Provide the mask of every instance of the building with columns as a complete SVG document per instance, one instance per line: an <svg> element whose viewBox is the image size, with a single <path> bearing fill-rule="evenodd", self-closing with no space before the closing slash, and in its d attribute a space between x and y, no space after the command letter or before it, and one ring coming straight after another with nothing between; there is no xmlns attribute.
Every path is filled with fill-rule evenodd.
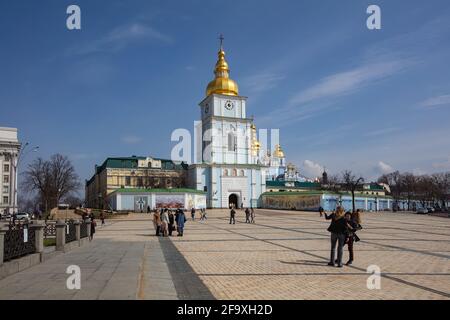
<svg viewBox="0 0 450 320"><path fill-rule="evenodd" d="M0 202L0 213L10 213L17 212L17 172L16 168L21 145L18 139L18 133L16 128L12 128L0 127Z"/></svg>

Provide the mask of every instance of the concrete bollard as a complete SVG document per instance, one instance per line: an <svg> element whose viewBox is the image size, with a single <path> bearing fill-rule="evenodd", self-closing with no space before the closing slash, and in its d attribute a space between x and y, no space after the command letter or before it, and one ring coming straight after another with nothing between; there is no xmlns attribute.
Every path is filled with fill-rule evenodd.
<svg viewBox="0 0 450 320"><path fill-rule="evenodd" d="M44 232L45 222L35 220L31 225L30 223L30 228L34 229L35 237L35 243L36 253L41 253L41 255L44 251Z"/></svg>
<svg viewBox="0 0 450 320"><path fill-rule="evenodd" d="M64 221L60 220L59 219L56 223L55 228L56 226L56 250L59 251L64 251L65 246L66 228L66 224Z"/></svg>

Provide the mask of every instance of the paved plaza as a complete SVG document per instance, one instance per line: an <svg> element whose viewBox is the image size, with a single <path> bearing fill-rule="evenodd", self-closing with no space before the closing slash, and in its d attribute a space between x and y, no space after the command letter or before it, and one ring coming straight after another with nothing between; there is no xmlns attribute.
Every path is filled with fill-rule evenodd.
<svg viewBox="0 0 450 320"><path fill-rule="evenodd" d="M0 299L361 299L450 299L450 219L441 217L403 213L366 213L363 217L363 230L358 233L362 241L355 244L356 257L353 266L341 268L327 266L329 254L329 234L326 230L330 223L316 213L267 210L256 210L256 224L244 224L244 211L238 211L236 226L228 224L228 210L209 210L207 222L187 222L184 237L162 238L155 237L150 215L135 215L119 220L111 220L107 226L98 228L95 240L87 246L54 257L41 264L4 279L0 281ZM81 269L81 290L67 290L66 285L66 268L70 265L78 265ZM381 290L368 290L366 283L368 276L366 270L369 265L378 265L382 271ZM344 261L349 257L345 250Z"/></svg>

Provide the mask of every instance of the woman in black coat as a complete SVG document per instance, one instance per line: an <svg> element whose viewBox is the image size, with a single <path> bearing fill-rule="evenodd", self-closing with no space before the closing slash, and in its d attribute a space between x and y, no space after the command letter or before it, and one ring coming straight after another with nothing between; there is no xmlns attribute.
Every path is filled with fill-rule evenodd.
<svg viewBox="0 0 450 320"><path fill-rule="evenodd" d="M347 226L346 222L344 218L344 210L342 207L338 206L333 214L328 215L324 213L326 220L332 220L330 225L327 230L331 233L331 246L329 266L335 266L336 262L338 267L342 267L343 246L344 246L346 238ZM336 247L336 243L338 245L337 258L335 261Z"/></svg>

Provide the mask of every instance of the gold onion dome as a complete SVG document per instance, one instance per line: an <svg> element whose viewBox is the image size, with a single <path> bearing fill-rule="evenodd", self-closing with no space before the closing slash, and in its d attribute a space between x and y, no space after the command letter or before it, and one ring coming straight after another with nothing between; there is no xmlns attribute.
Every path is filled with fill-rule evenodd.
<svg viewBox="0 0 450 320"><path fill-rule="evenodd" d="M206 94L208 96L215 93L224 95L237 96L238 94L238 86L236 82L229 78L229 69L228 64L225 59L225 53L222 47L218 53L218 60L216 64L214 73L216 78L210 82L207 87Z"/></svg>
<svg viewBox="0 0 450 320"><path fill-rule="evenodd" d="M280 158L284 158L284 153L279 144L278 143L275 147L275 149L273 155L276 157Z"/></svg>

